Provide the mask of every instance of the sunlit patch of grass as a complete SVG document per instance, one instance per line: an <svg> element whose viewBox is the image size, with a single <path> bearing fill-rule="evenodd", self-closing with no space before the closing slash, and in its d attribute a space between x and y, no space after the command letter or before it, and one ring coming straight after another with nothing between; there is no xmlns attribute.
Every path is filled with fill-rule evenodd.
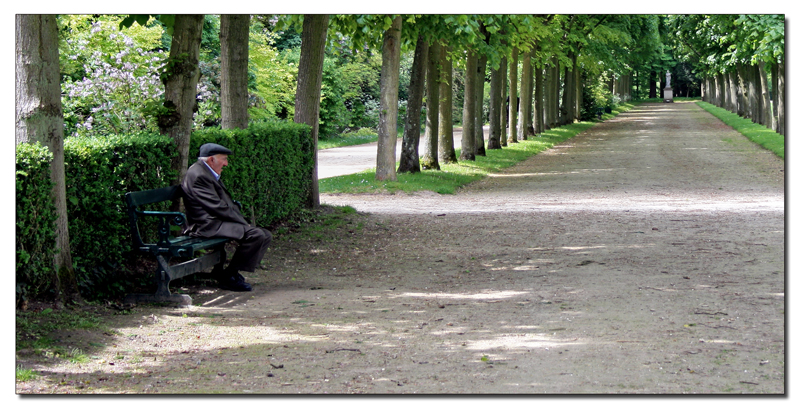
<svg viewBox="0 0 800 408"><path fill-rule="evenodd" d="M39 376L36 372L31 369L24 368L20 366L17 366L15 372L15 376L16 380L21 382L28 381L35 379Z"/></svg>
<svg viewBox="0 0 800 408"><path fill-rule="evenodd" d="M721 121L730 126L753 142L776 154L780 158L785 159L785 137L770 129L762 125L754 123L749 119L740 117L736 114L706 102L698 101L696 104L721 120Z"/></svg>

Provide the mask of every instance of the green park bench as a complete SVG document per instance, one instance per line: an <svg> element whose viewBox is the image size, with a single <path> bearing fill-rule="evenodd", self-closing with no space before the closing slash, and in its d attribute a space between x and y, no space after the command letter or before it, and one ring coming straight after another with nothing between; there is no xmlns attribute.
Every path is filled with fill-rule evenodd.
<svg viewBox="0 0 800 408"><path fill-rule="evenodd" d="M201 238L186 236L172 236L171 226L183 226L186 222L185 213L169 211L148 211L140 209L148 205L177 200L182 197L183 191L180 185L176 185L157 189L125 193L125 199L134 249L152 255L156 261L155 281L157 288L155 294L128 294L125 299L125 303L175 303L181 306L191 305L192 299L188 294L172 294L169 289L169 282L214 267L212 274L222 271L226 259L225 244L230 240L226 238ZM157 242L145 243L139 228L140 219L154 217L157 221Z"/></svg>

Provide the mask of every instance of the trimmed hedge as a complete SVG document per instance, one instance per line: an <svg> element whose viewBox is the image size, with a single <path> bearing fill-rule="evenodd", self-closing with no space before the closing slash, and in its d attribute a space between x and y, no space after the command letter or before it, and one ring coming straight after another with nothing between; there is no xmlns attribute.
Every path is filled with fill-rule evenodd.
<svg viewBox="0 0 800 408"><path fill-rule="evenodd" d="M171 161L177 154L173 140L167 136L155 134L132 135L97 138L66 138L65 143L65 163L67 198L71 252L81 294L88 299L118 295L125 292L130 277L126 267L130 260L128 256L131 241L124 198L126 192L165 187L175 178L175 172L169 168Z"/></svg>
<svg viewBox="0 0 800 408"><path fill-rule="evenodd" d="M139 255L130 250L131 241L124 199L125 192L159 188L169 185L175 176L169 165L176 153L173 141L167 135L141 134L95 138L66 138L64 149L71 251L81 293L87 299L111 298L119 296L130 290L134 284L152 281L152 270L146 266L141 272ZM236 199L243 203L245 216L264 226L289 215L303 204L307 193L307 182L313 163L312 144L309 127L288 122L254 123L245 130L206 130L193 133L189 157L196 157L201 144L211 142L222 144L234 151L230 164L223 173L223 180ZM49 164L51 156L44 146L24 144L17 146L16 192L17 198L17 297L34 298L52 294L52 260L53 256L55 211L50 195Z"/></svg>
<svg viewBox="0 0 800 408"><path fill-rule="evenodd" d="M290 122L267 121L253 123L246 129L225 130L215 129L197 131L192 134L189 154L191 165L197 156L200 146L205 143L217 143L229 148L233 153L229 158L229 165L223 170L221 178L235 199L243 204L243 216L261 226L267 226L280 219L284 218L303 205L308 193L308 183L313 166L313 144L309 126Z"/></svg>
<svg viewBox="0 0 800 408"><path fill-rule="evenodd" d="M49 163L53 158L47 147L36 144L20 144L16 150L16 286L17 300L24 296L35 295L50 285L50 280L53 273L53 261L55 246L55 225L56 217L54 204L52 198L52 186Z"/></svg>

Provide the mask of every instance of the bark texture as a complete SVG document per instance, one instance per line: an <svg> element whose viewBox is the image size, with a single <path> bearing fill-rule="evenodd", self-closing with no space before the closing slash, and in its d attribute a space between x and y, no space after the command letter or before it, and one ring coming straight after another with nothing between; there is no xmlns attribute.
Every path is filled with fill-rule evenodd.
<svg viewBox="0 0 800 408"><path fill-rule="evenodd" d="M398 109L399 76L402 18L398 16L394 19L390 28L385 31L383 37L381 78L380 83L380 107L378 137L378 148L376 166L376 180L396 180L396 153Z"/></svg>
<svg viewBox="0 0 800 408"><path fill-rule="evenodd" d="M193 115L197 108L197 84L200 72L199 67L199 51L204 15L176 15L168 64L162 79L165 85L165 100L164 105L166 112L160 115L158 119L160 129L163 134L167 134L175 141L178 155L172 165L173 169L177 171L178 178L173 184L179 184L185 175L188 168L188 158L190 137L193 124Z"/></svg>
<svg viewBox="0 0 800 408"><path fill-rule="evenodd" d="M760 100L762 116L762 120L761 124L768 128L772 128L772 111L770 105L769 87L766 70L764 62L759 62L758 69L761 87Z"/></svg>
<svg viewBox="0 0 800 408"><path fill-rule="evenodd" d="M489 117L490 129L490 135L487 147L489 149L501 149L501 114L503 102L502 101L502 91L505 86L500 68L491 70L490 91L490 113Z"/></svg>
<svg viewBox="0 0 800 408"><path fill-rule="evenodd" d="M222 129L247 128L249 120L248 107L248 71L249 49L249 31L250 15L220 15L220 66L221 72L220 79L221 125Z"/></svg>
<svg viewBox="0 0 800 408"><path fill-rule="evenodd" d="M478 57L473 51L468 51L466 59L465 77L465 86L463 106L461 153L459 159L472 161L476 160L474 152L474 128L475 124L474 111L476 94L475 83L476 85L475 76L477 72L477 63Z"/></svg>
<svg viewBox="0 0 800 408"><path fill-rule="evenodd" d="M316 208L320 207L318 180L317 146L319 129L319 117L324 51L329 22L329 15L304 15L301 52L298 68L298 78L295 105L295 111L294 122L308 124L312 129L313 147L312 145L314 168L308 177L309 183L309 194L305 204L310 208Z"/></svg>
<svg viewBox="0 0 800 408"><path fill-rule="evenodd" d="M485 142L483 128L485 123L483 107L484 103L484 94L486 71L487 62L488 58L484 55L480 55L477 62L475 82L476 80L475 96L474 117L475 125L473 129L474 141L474 150L475 156L486 156Z"/></svg>
<svg viewBox="0 0 800 408"><path fill-rule="evenodd" d="M538 63L534 65L534 82L535 80L534 89L534 117L533 121L535 129L538 129L540 133L545 130L544 109L544 79L542 73L542 67Z"/></svg>
<svg viewBox="0 0 800 408"><path fill-rule="evenodd" d="M441 62L441 79L439 91L439 159L441 163L455 163L458 161L455 153L453 137L453 123L452 118L453 106L452 95L453 97L452 81L453 63L448 57L449 46L442 45L440 60Z"/></svg>
<svg viewBox="0 0 800 408"><path fill-rule="evenodd" d="M425 86L425 77L428 55L428 51L429 45L421 35L417 41L412 66L406 117L404 125L404 132L399 166L397 172L420 172L419 148L420 134L421 111Z"/></svg>
<svg viewBox="0 0 800 408"><path fill-rule="evenodd" d="M50 177L54 184L52 193L57 215L55 230L56 235L53 278L59 302L80 301L80 296L71 256L67 212L63 141L64 137L58 50L58 31L55 15L15 15L15 53L16 57L15 70L16 77L15 140L16 144L38 142L48 147L53 156L53 160L50 164Z"/></svg>
<svg viewBox="0 0 800 408"><path fill-rule="evenodd" d="M516 47L512 49L511 59L509 61L509 107L508 124L509 132L508 143L517 143L518 141L517 131L518 111L518 59L518 50Z"/></svg>
<svg viewBox="0 0 800 408"><path fill-rule="evenodd" d="M422 169L431 169L440 170L438 155L439 123L439 94L441 79L441 45L437 40L429 46L428 61L428 66L426 70L427 93L426 110L426 119L425 134L423 142L423 154L420 162Z"/></svg>
<svg viewBox="0 0 800 408"><path fill-rule="evenodd" d="M501 60L499 71L501 87L500 88L500 116L498 125L500 128L500 146L507 146L508 101L508 81L507 68L508 62L505 56Z"/></svg>
<svg viewBox="0 0 800 408"><path fill-rule="evenodd" d="M531 68L531 52L526 52L523 56L520 86L520 100L518 124L518 136L520 140L527 140L533 133L532 129L531 116L532 99L531 90L532 71Z"/></svg>

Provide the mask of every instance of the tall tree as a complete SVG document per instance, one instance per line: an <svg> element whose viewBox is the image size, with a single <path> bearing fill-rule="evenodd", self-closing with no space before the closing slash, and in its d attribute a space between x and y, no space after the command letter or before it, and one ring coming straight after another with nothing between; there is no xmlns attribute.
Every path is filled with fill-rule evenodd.
<svg viewBox="0 0 800 408"><path fill-rule="evenodd" d="M187 14L175 16L169 59L162 75L162 81L165 85L165 99L164 104L165 112L159 115L158 123L162 133L167 134L175 141L178 153L172 167L178 173L178 178L173 184L179 184L188 170L188 160L190 136L193 124L193 114L197 108L197 85L200 73L199 66L199 52L204 16Z"/></svg>
<svg viewBox="0 0 800 408"><path fill-rule="evenodd" d="M475 119L475 100L477 96L476 84L477 66L479 57L474 51L468 51L466 55L465 82L464 97L462 115L462 127L461 152L459 160L475 161L475 139L474 135Z"/></svg>
<svg viewBox="0 0 800 408"><path fill-rule="evenodd" d="M428 42L420 35L416 43L414 58L412 65L411 76L408 95L407 112L404 126L404 130L399 167L397 172L409 172L414 173L420 171L419 151L421 111L425 86L425 74L428 63Z"/></svg>
<svg viewBox="0 0 800 408"><path fill-rule="evenodd" d="M330 16L319 14L304 15L302 26L302 38L301 53L298 68L298 78L295 102L294 122L308 124L312 129L313 147L312 145L314 167L309 178L309 193L306 205L310 208L316 208L320 207L318 180L318 170L317 147L319 128L319 119L324 53Z"/></svg>
<svg viewBox="0 0 800 408"><path fill-rule="evenodd" d="M439 159L442 164L455 163L458 161L455 153L453 135L453 90L452 86L453 80L453 65L451 57L449 55L450 46L443 44L441 51L441 69L439 95Z"/></svg>
<svg viewBox="0 0 800 408"><path fill-rule="evenodd" d="M441 81L441 63L442 47L440 41L435 41L429 46L428 65L426 72L427 91L426 114L426 121L424 143L424 152L421 161L421 165L423 169L431 169L440 170L439 161L438 147L439 131L439 92Z"/></svg>
<svg viewBox="0 0 800 408"><path fill-rule="evenodd" d="M378 136L378 148L376 166L376 180L396 180L396 152L398 108L399 76L402 27L402 16L397 16L392 19L391 26L383 32L382 63L380 85L381 91Z"/></svg>
<svg viewBox="0 0 800 408"><path fill-rule="evenodd" d="M532 79L533 79L531 66L532 56L532 52L528 51L523 54L522 71L521 75L520 88L519 116L518 121L518 136L520 140L526 140L533 135L533 131L531 119L532 98L531 91Z"/></svg>
<svg viewBox="0 0 800 408"><path fill-rule="evenodd" d="M222 129L246 128L249 122L248 105L248 81L249 35L250 15L235 15L223 14L220 18L220 79L221 125Z"/></svg>
<svg viewBox="0 0 800 408"><path fill-rule="evenodd" d="M519 99L517 90L518 88L518 48L514 47L512 50L511 57L508 64L509 66L509 103L508 125L509 131L508 143L517 143L518 136L517 128Z"/></svg>
<svg viewBox="0 0 800 408"><path fill-rule="evenodd" d="M60 80L58 48L58 32L55 15L25 15L17 14L15 21L15 47L16 59L15 67L16 81L15 138L16 144L38 142L47 147L53 155L53 160L50 164L51 179L53 183L52 193L57 215L56 226L56 249L53 261L54 280L59 302L69 302L81 300L71 256L67 215L63 141L64 133Z"/></svg>
<svg viewBox="0 0 800 408"><path fill-rule="evenodd" d="M503 106L502 95L502 89L505 88L505 79L502 70L503 67L501 62L501 67L497 69L492 69L490 83L490 136L487 149L501 149L501 111Z"/></svg>
<svg viewBox="0 0 800 408"><path fill-rule="evenodd" d="M484 133L483 129L485 122L483 109L484 103L484 93L487 63L488 57L484 54L480 54L477 63L475 78L475 95L474 116L475 124L473 130L474 140L473 144L475 156L486 156Z"/></svg>

